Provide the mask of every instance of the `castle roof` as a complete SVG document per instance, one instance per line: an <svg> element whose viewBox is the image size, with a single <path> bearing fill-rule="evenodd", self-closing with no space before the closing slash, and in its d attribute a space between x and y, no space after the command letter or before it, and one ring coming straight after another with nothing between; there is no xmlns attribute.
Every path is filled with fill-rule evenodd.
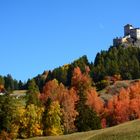
<svg viewBox="0 0 140 140"><path fill-rule="evenodd" d="M130 29L133 30L140 30L140 28L132 28L134 29Z"/></svg>
<svg viewBox="0 0 140 140"><path fill-rule="evenodd" d="M134 27L130 24L127 24L123 27L129 26Z"/></svg>

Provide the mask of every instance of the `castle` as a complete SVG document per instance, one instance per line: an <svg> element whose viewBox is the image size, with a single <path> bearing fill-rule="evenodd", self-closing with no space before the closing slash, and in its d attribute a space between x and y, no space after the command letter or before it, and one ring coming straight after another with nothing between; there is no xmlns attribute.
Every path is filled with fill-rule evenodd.
<svg viewBox="0 0 140 140"><path fill-rule="evenodd" d="M119 46L121 44L125 45L130 44L137 45L135 46L140 46L140 28L134 28L132 25L128 24L124 26L124 37L122 37L118 38L118 37L113 39L113 46Z"/></svg>

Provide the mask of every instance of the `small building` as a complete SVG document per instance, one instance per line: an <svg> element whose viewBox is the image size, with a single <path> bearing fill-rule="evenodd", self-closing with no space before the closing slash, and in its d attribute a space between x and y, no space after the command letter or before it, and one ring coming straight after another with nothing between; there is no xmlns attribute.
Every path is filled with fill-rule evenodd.
<svg viewBox="0 0 140 140"><path fill-rule="evenodd" d="M5 93L1 92L0 91L0 96L5 95Z"/></svg>

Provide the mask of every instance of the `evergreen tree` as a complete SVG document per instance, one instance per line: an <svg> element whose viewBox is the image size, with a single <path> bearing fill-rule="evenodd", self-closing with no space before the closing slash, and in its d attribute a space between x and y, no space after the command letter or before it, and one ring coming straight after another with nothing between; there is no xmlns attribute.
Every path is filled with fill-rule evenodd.
<svg viewBox="0 0 140 140"><path fill-rule="evenodd" d="M19 89L18 82L17 80L13 80L14 84L14 90L18 90Z"/></svg>
<svg viewBox="0 0 140 140"><path fill-rule="evenodd" d="M101 123L99 117L98 117L96 112L91 109L87 104L86 106L86 101L87 99L82 91L80 94L79 92L79 100L77 104L77 110L79 114L76 119L75 123L78 130L78 131L83 132L81 131L86 131L90 130L99 129L101 128Z"/></svg>
<svg viewBox="0 0 140 140"><path fill-rule="evenodd" d="M39 94L39 89L37 85L36 84L34 79L30 80L30 82L28 84L28 90L26 94L27 96L26 95L27 99L27 105L32 104L34 104L38 106L39 104L40 106L39 96L40 92Z"/></svg>
<svg viewBox="0 0 140 140"><path fill-rule="evenodd" d="M18 83L19 90L22 90L24 85L22 81L20 79Z"/></svg>
<svg viewBox="0 0 140 140"><path fill-rule="evenodd" d="M0 74L0 85L4 85L5 83L4 79Z"/></svg>
<svg viewBox="0 0 140 140"><path fill-rule="evenodd" d="M20 117L19 111L18 113L18 108L20 108L21 104L17 99L15 99L8 95L2 95L4 96L0 96L0 133L3 130L7 131L9 133L15 131L13 130L15 125L18 125L20 119L19 115Z"/></svg>
<svg viewBox="0 0 140 140"><path fill-rule="evenodd" d="M94 68L92 68L92 75L95 82L98 82L102 80L107 76L113 76L117 74L118 75L120 74L123 80L124 79L136 79L140 78L140 48L131 46L127 47L117 46L119 47L110 47L108 51L101 51L101 53L98 53L96 56L94 63Z"/></svg>
<svg viewBox="0 0 140 140"><path fill-rule="evenodd" d="M11 92L12 91L14 90L14 81L11 75L9 73L8 75L4 77L5 85L4 86L6 90Z"/></svg>

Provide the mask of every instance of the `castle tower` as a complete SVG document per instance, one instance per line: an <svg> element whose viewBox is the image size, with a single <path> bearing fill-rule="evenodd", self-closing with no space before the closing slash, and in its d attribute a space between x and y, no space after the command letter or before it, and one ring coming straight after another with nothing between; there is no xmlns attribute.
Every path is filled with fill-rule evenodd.
<svg viewBox="0 0 140 140"><path fill-rule="evenodd" d="M124 36L130 35L131 31L133 28L133 26L129 24L128 24L124 26Z"/></svg>

